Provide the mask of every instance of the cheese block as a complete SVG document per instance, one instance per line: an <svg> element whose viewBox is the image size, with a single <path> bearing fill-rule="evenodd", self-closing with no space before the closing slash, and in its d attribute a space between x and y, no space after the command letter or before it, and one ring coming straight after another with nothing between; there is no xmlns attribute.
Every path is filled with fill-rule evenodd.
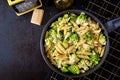
<svg viewBox="0 0 120 80"><path fill-rule="evenodd" d="M43 9L35 9L33 12L31 20L31 23L38 25L41 25L43 19L44 11Z"/></svg>

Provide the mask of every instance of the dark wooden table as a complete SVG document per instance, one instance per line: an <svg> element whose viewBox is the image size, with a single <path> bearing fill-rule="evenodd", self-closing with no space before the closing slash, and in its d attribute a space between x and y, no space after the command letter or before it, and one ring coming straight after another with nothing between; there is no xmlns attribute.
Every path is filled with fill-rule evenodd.
<svg viewBox="0 0 120 80"><path fill-rule="evenodd" d="M40 49L39 44L40 36L42 29L49 19L61 10L56 9L52 2L49 2L49 0L42 0L43 2L43 7L42 7L45 11L45 13L42 26L38 26L30 23L32 12L25 15L19 17L17 16L12 8L13 7L8 6L8 4L6 0L1 0L0 3L0 80L44 80L46 76L50 69L48 68L43 59L40 53Z"/></svg>

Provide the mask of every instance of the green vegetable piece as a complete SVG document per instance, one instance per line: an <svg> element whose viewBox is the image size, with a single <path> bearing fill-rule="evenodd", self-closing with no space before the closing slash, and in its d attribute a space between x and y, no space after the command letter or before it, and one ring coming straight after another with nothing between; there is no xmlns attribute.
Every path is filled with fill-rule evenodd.
<svg viewBox="0 0 120 80"><path fill-rule="evenodd" d="M50 34L52 35L56 35L58 33L53 29L52 28L50 32L52 32Z"/></svg>
<svg viewBox="0 0 120 80"><path fill-rule="evenodd" d="M92 36L91 32L87 32L86 34L82 36L82 39L87 39L89 41L93 40L93 36Z"/></svg>
<svg viewBox="0 0 120 80"><path fill-rule="evenodd" d="M62 66L62 60L58 59L55 59L58 69L59 68L63 67Z"/></svg>
<svg viewBox="0 0 120 80"><path fill-rule="evenodd" d="M76 23L79 25L85 22L86 22L87 18L85 14L85 13L82 12L77 18Z"/></svg>
<svg viewBox="0 0 120 80"><path fill-rule="evenodd" d="M74 53L70 55L69 54L69 58L70 64L74 64L78 62L79 60L79 59L75 53Z"/></svg>
<svg viewBox="0 0 120 80"><path fill-rule="evenodd" d="M65 38L63 41L63 44L67 44L68 42L67 38L66 40Z"/></svg>
<svg viewBox="0 0 120 80"><path fill-rule="evenodd" d="M93 39L91 32L88 32L87 31L86 36L89 41Z"/></svg>
<svg viewBox="0 0 120 80"><path fill-rule="evenodd" d="M79 69L81 69L83 66L82 62L84 62L83 59L79 61L78 64Z"/></svg>
<svg viewBox="0 0 120 80"><path fill-rule="evenodd" d="M66 40L64 37L63 44L66 49L68 46L68 40L69 42L68 37Z"/></svg>
<svg viewBox="0 0 120 80"><path fill-rule="evenodd" d="M70 31L66 33L69 35L70 37L73 33Z"/></svg>
<svg viewBox="0 0 120 80"><path fill-rule="evenodd" d="M75 22L77 18L77 15L76 15L72 13L71 15L70 13L70 19L74 21Z"/></svg>
<svg viewBox="0 0 120 80"><path fill-rule="evenodd" d="M60 21L64 18L60 17L59 16L58 21Z"/></svg>
<svg viewBox="0 0 120 80"><path fill-rule="evenodd" d="M56 21L52 23L50 27L55 30L57 30L58 25L58 21Z"/></svg>
<svg viewBox="0 0 120 80"><path fill-rule="evenodd" d="M79 41L79 37L78 34L72 34L70 38L72 40Z"/></svg>
<svg viewBox="0 0 120 80"><path fill-rule="evenodd" d="M64 17L65 18L69 18L69 14L64 14L63 18Z"/></svg>
<svg viewBox="0 0 120 80"><path fill-rule="evenodd" d="M70 22L68 22L68 26L72 26L74 25Z"/></svg>
<svg viewBox="0 0 120 80"><path fill-rule="evenodd" d="M87 51L90 51L91 49L91 47L87 44L83 44L83 48Z"/></svg>
<svg viewBox="0 0 120 80"><path fill-rule="evenodd" d="M66 64L62 64L63 67L68 67L68 65Z"/></svg>
<svg viewBox="0 0 120 80"><path fill-rule="evenodd" d="M92 51L92 54L90 56L90 61L95 62L95 61L99 61L100 60L100 56L96 53L94 52L96 51Z"/></svg>
<svg viewBox="0 0 120 80"><path fill-rule="evenodd" d="M83 40L86 39L86 35L84 35L80 38Z"/></svg>
<svg viewBox="0 0 120 80"><path fill-rule="evenodd" d="M94 52L96 51L92 51L92 54L90 56L90 62L92 62L91 68L92 68L99 63L100 59L100 56L96 53Z"/></svg>
<svg viewBox="0 0 120 80"><path fill-rule="evenodd" d="M53 29L51 29L49 33L53 39L57 38L57 32Z"/></svg>
<svg viewBox="0 0 120 80"><path fill-rule="evenodd" d="M106 43L106 39L104 35L102 34L100 34L99 41L102 45L105 45Z"/></svg>
<svg viewBox="0 0 120 80"><path fill-rule="evenodd" d="M79 67L76 65L72 65L68 67L68 69L71 73L75 74L79 74L80 72Z"/></svg>
<svg viewBox="0 0 120 80"><path fill-rule="evenodd" d="M53 40L53 38L51 37L49 37L45 39L45 43L48 45L50 45Z"/></svg>
<svg viewBox="0 0 120 80"><path fill-rule="evenodd" d="M72 34L72 32L70 31L66 33L68 34L65 35L65 39L66 39L70 40L68 39Z"/></svg>
<svg viewBox="0 0 120 80"><path fill-rule="evenodd" d="M61 69L62 72L68 72L69 71L64 65Z"/></svg>

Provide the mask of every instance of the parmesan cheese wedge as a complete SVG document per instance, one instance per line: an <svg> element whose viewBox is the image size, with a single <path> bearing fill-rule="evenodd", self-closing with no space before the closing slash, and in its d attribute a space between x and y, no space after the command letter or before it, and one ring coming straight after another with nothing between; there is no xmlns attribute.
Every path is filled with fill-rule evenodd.
<svg viewBox="0 0 120 80"><path fill-rule="evenodd" d="M38 25L41 25L43 19L44 11L43 9L35 9L33 12L31 20L31 23Z"/></svg>

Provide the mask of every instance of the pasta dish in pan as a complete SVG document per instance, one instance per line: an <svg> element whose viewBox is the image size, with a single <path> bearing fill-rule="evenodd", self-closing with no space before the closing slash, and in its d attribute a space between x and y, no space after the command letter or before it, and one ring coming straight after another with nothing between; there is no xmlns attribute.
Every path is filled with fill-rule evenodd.
<svg viewBox="0 0 120 80"><path fill-rule="evenodd" d="M67 73L76 74L84 73L88 70L95 67L98 63L99 64L101 58L104 54L106 42L106 38L104 34L102 33L102 29L98 23L93 20L83 12L81 12L80 15L77 15L73 13L69 13L65 14L62 16L58 17L58 19L52 23L51 24L49 28L46 32L44 41L45 41L44 45L45 51L51 63L63 72Z"/></svg>

